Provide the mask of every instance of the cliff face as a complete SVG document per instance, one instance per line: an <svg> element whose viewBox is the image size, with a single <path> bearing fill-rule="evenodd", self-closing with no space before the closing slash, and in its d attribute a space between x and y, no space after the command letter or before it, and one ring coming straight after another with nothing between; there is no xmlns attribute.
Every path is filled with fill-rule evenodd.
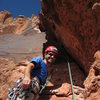
<svg viewBox="0 0 100 100"><path fill-rule="evenodd" d="M58 42L63 45L66 50L79 65L84 69L85 73L88 73L91 65L93 61L93 57L94 53L98 50L100 50L100 1L98 0L84 0L86 1L80 0L58 0L41 0L42 10L42 11L40 14L40 27L41 31L45 31L47 36L47 40L49 41L53 41ZM58 40L55 40L56 39Z"/></svg>
<svg viewBox="0 0 100 100"><path fill-rule="evenodd" d="M15 18L12 17L10 13L11 12L9 12L5 10L3 11L1 11L0 14L0 34L6 34L10 33L17 34L21 34L26 33L24 34L28 33L25 31L28 31L32 29L40 30L38 28L38 26L39 20L37 16L33 15L32 14L31 18L26 18L25 16L21 15L20 15Z"/></svg>
<svg viewBox="0 0 100 100"><path fill-rule="evenodd" d="M97 51L94 56L94 58L95 60L90 69L88 76L84 82L85 90L84 94L85 92L84 96L88 99L85 100L99 100L100 98L100 51Z"/></svg>
<svg viewBox="0 0 100 100"><path fill-rule="evenodd" d="M84 82L84 80L85 77L81 71L78 67L76 63L72 60L70 64L71 64L71 69L75 94L76 99L81 100L99 100L100 96L100 52L95 52L100 49L100 5L99 0L91 0L87 1L77 0L43 0L41 1L42 7L42 11L40 14L40 28L41 30L46 32L46 37L48 41L48 43L52 42L56 42L57 44L61 44L72 57L84 70L87 74L89 70L89 72L88 76ZM52 78L51 82L48 82L47 87L42 95L40 96L40 100L44 99L45 100L72 100L72 92L70 86L70 80L68 74L68 67L66 62L55 65L49 68L48 72L51 73ZM0 34L5 34L9 33L18 34L29 34L34 33L34 29L38 29L38 25L39 21L37 17L33 15L31 18L27 18L21 15L13 19L10 13L6 11L2 11L0 14ZM4 99L5 100L7 97L7 93L8 89L19 77L23 76L25 66L26 66L28 62L26 63L21 62L23 63L16 64L12 61L7 60L0 58L0 85L2 93L0 93L0 99ZM28 38L27 38L28 43L31 44L34 46L31 48L27 46L26 45L26 41L23 37L22 41L16 42L17 44L20 43L19 44L24 42L25 46L23 44L22 46L24 51L26 52L24 47L28 47L29 53L30 54L26 53L26 59L31 57L32 56L36 56L41 54L40 50L41 50L40 46L37 46L36 43L42 44L43 37L39 35L41 34L41 33L36 36L37 32L32 39ZM60 92L57 94L58 96L49 93L47 92L51 89L55 89ZM2 44L5 44L4 40L7 40L1 38L1 51L2 49ZM15 52L16 55L15 58L23 56L23 54L19 53L19 55ZM12 50L12 46L7 45L9 46L9 51L11 47L11 50ZM94 64L93 61L93 54L95 59ZM22 52L21 51L18 45L18 51ZM34 40L30 43L29 42L29 40ZM11 54L15 54L12 51L11 51ZM9 54L9 52L7 52L7 57ZM11 41L14 39L8 38L12 40L9 41ZM40 47L36 49L35 47ZM31 54L31 51L35 51L33 52ZM25 58L25 53L24 56Z"/></svg>
<svg viewBox="0 0 100 100"><path fill-rule="evenodd" d="M0 24L3 24L5 22L7 23L8 22L9 23L9 22L12 22L12 19L13 19L11 15L8 11L2 11L0 12ZM8 19L9 19L9 22L8 22Z"/></svg>

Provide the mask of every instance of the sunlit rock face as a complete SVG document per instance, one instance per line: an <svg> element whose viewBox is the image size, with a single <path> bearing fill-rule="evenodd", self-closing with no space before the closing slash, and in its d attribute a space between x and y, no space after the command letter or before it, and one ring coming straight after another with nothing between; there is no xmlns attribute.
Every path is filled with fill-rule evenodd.
<svg viewBox="0 0 100 100"><path fill-rule="evenodd" d="M41 31L46 31L48 41L56 41L58 44L58 42L63 45L66 50L72 57L80 66L82 68L83 68L86 74L88 73L91 65L93 61L93 57L94 53L98 50L100 50L100 0L41 0L42 10L40 13L40 27ZM55 36L56 38L58 40L55 40Z"/></svg>
<svg viewBox="0 0 100 100"><path fill-rule="evenodd" d="M8 18L10 22L12 21L12 17L10 13L11 12L9 12L5 10L4 10L0 12L0 24L3 24L5 21L7 23Z"/></svg>
<svg viewBox="0 0 100 100"><path fill-rule="evenodd" d="M27 18L23 15L20 15L15 18L12 17L11 13L5 10L4 10L0 12L0 34L7 34L11 33L16 34L25 34L23 33L27 34L29 33L25 31L28 31L34 29L34 30L39 31L38 27L39 19L37 16L33 15L32 14L31 18Z"/></svg>

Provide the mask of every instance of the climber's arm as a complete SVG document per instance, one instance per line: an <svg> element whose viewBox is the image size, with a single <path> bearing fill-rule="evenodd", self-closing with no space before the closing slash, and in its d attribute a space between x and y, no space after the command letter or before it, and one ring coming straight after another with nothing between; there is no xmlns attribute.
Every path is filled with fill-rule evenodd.
<svg viewBox="0 0 100 100"><path fill-rule="evenodd" d="M31 79L30 72L31 74L31 69L35 67L34 63L29 63L26 68L25 70L23 82L22 80L22 87L24 88L28 88L30 85Z"/></svg>

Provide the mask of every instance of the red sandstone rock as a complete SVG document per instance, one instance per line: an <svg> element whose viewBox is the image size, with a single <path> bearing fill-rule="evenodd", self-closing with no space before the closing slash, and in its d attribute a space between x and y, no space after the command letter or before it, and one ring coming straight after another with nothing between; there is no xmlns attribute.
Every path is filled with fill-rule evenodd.
<svg viewBox="0 0 100 100"><path fill-rule="evenodd" d="M99 65L100 60L96 60L92 66L93 67L89 70L91 64L93 61L93 55L96 51L100 49L99 45L100 43L99 27L100 23L99 18L100 20L99 8L94 6L95 7L91 6L95 3L91 3L90 0L86 2L87 1L71 1L59 0L58 2L50 0L47 0L42 2L42 8L43 12L40 17L41 21L41 27L43 31L46 31L49 40L57 41L52 39L55 36L59 42L60 43L62 43L70 55L75 59L78 64L82 65L82 67L87 73L89 71L89 74L89 75L84 83L85 84L85 95L88 100L95 99L95 100L99 100L100 96L99 95L100 87L99 83L100 78L99 75L100 75L99 71L100 71ZM12 62L5 60L0 59L1 63L0 68L0 74L1 72L0 81L1 91L5 89L5 91L1 93L0 92L0 97L4 99L7 97L7 94L5 96L4 93L7 93L8 87L12 85L15 80L16 79L21 76L23 76L23 73L24 67L22 66L17 69L18 65L17 66ZM65 90L70 89L66 83L67 82L71 82L69 81L68 70L66 64L63 64L59 65L53 66L54 70L52 79L52 83L53 83L58 86L59 84L62 86L57 89L58 91L59 89L61 94L65 95L67 94ZM75 95L79 100L83 100L83 93L84 89L80 88L83 82L83 76L80 75L83 74L79 71L77 66L73 64L71 64L72 68L72 74L74 82L74 85L80 85L80 87L78 87L74 86L75 91ZM29 19L25 20L24 21L24 17L21 16L10 25L16 29L12 29L14 33L18 31L19 33L23 33L28 25L29 25L30 21ZM50 99L51 100L72 100L72 94L67 97L58 97L55 95L50 96L46 95L41 96L40 100L42 100L44 96L44 100ZM8 31L9 33L10 26L8 25L9 26L6 25L7 28L3 27L8 30L6 30L6 32ZM95 55L96 59L100 57L97 52ZM23 28L21 26L25 25ZM9 70L9 66L10 68L12 70ZM7 73L5 75L4 71L5 72ZM96 0L96 1L100 2L97 0ZM17 24L17 25L14 24L18 23ZM9 22L8 20L7 23ZM22 64L24 63L19 63ZM5 83L6 80L6 85Z"/></svg>
<svg viewBox="0 0 100 100"><path fill-rule="evenodd" d="M84 82L85 88L85 96L87 99L85 100L96 100L94 99L99 100L100 96L100 51L97 51L94 56L95 60L92 66L91 67L90 72L89 70L89 75L88 76Z"/></svg>
<svg viewBox="0 0 100 100"><path fill-rule="evenodd" d="M8 96L8 88L13 85L16 80L20 77L23 76L23 72L22 74L23 70L22 72L20 68L19 70L18 67L16 67L15 63L12 61L7 60L9 59L5 59L0 57L0 89L1 93L0 91L0 97L1 99L0 100L6 100Z"/></svg>
<svg viewBox="0 0 100 100"><path fill-rule="evenodd" d="M10 13L8 11L4 10L0 12L0 25L2 22L2 24L6 22L7 24L8 20L7 22L8 18L10 23L12 21L12 17Z"/></svg>
<svg viewBox="0 0 100 100"><path fill-rule="evenodd" d="M38 28L39 18L37 16L33 15L32 16L31 18L26 18L25 16L21 15L20 15L13 19L10 13L9 12L4 10L5 11L1 11L0 14L0 34L6 34L10 33L17 34L24 34L25 33L26 35L27 31L28 31L33 29L39 32L40 32Z"/></svg>
<svg viewBox="0 0 100 100"><path fill-rule="evenodd" d="M84 93L85 100L99 100L100 96L100 51L97 50L100 50L100 0L89 0L85 1L81 0L57 0L41 0L42 10L40 14L40 27L41 31L45 31L48 42L48 43L53 42L63 45L66 50L75 61L85 72L86 74L90 73L89 74L84 83L85 89ZM93 55L95 58L95 60L94 62ZM96 52L98 53L95 54L95 51Z"/></svg>
<svg viewBox="0 0 100 100"><path fill-rule="evenodd" d="M90 67L93 61L93 57L94 53L98 50L100 50L100 13L97 11L100 11L99 8L100 10L99 4L94 4L100 2L99 0L86 0L88 1L79 0L75 1L71 0L50 0L41 0L42 7L42 11L40 14L40 28L42 31L46 31L47 36L47 40L58 42L63 45L66 50L74 59L80 66L80 67L84 69L85 73L88 73ZM57 40L53 39L53 37L56 37Z"/></svg>

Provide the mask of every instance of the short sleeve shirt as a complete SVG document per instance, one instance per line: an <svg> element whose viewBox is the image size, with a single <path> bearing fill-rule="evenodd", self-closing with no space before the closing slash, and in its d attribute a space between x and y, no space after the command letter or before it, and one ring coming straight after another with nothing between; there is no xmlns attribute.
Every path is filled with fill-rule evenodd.
<svg viewBox="0 0 100 100"><path fill-rule="evenodd" d="M32 61L30 62L35 64L35 68L31 70L31 77L35 76L39 79L40 83L41 84L45 84L47 77L47 67L44 61L41 56L38 56L34 58L31 60Z"/></svg>

